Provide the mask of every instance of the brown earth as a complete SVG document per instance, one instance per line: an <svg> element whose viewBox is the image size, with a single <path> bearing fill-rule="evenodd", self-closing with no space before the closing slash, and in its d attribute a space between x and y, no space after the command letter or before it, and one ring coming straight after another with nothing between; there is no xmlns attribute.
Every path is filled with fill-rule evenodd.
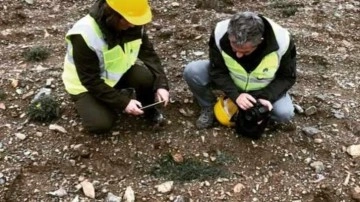
<svg viewBox="0 0 360 202"><path fill-rule="evenodd" d="M118 124L111 133L99 137L83 132L79 118L75 113L74 106L65 92L60 78L65 50L64 35L74 22L86 13L93 1L55 0L36 0L32 5L23 1L0 0L0 85L0 201L70 201L77 196L83 201L104 201L108 192L122 197L127 186L131 186L138 201L173 201L178 194L191 201L263 201L322 202L359 201L354 190L360 185L360 161L346 153L347 146L359 144L360 128L359 120L360 40L360 2L356 0L306 1L264 0L224 1L207 0L187 1L151 1L155 19L147 27L165 67L171 84L172 103L164 111L169 121L162 130L154 130L142 120L121 116ZM213 25L235 12L249 10L264 14L290 30L295 37L298 53L298 80L291 92L294 102L303 108L316 107L316 113L311 115L298 113L294 119L295 129L283 127L268 131L262 139L255 141L236 136L231 129L218 125L211 129L197 131L194 125L199 108L192 101L192 96L182 78L183 67L190 61L207 58L207 41ZM154 176L149 173L161 156L178 153L185 159L193 159L212 165L224 155L228 158L221 163L221 169L228 172L227 177L190 181L175 181L171 192L164 194L158 192L154 186L172 179ZM52 93L60 104L61 118L51 123L64 127L66 133L49 129L49 124L27 121L26 111L34 94L44 85L47 79L52 79ZM39 44L51 50L49 59L39 62L27 62L22 54ZM87 178L96 188L96 199L90 199L74 187ZM59 198L46 194L61 187L68 192L66 196ZM321 131L313 136L306 135L302 130L310 126ZM317 161L322 162L324 167L317 172L310 164ZM245 187L238 193L234 193L234 186L240 183ZM21 135L25 135L25 139L20 139Z"/></svg>

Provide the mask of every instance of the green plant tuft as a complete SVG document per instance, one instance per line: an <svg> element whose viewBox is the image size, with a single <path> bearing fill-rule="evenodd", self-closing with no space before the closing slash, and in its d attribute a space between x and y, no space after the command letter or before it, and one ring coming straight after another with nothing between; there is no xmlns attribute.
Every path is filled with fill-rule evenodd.
<svg viewBox="0 0 360 202"><path fill-rule="evenodd" d="M59 117L59 106L55 99L49 95L45 95L36 100L32 103L29 106L27 112L28 117L32 120L42 122L49 122Z"/></svg>
<svg viewBox="0 0 360 202"><path fill-rule="evenodd" d="M6 98L6 94L4 90L0 89L0 100L4 100Z"/></svg>
<svg viewBox="0 0 360 202"><path fill-rule="evenodd" d="M170 180L179 181L184 181L199 180L201 181L221 177L225 177L229 175L229 172L225 169L217 165L208 164L203 162L192 159L186 159L180 163L175 162L170 154L168 154L159 159L157 166L153 167L150 173L156 177L162 177Z"/></svg>
<svg viewBox="0 0 360 202"><path fill-rule="evenodd" d="M282 9L282 15L285 17L289 17L295 15L298 10L298 8L296 7L290 7Z"/></svg>
<svg viewBox="0 0 360 202"><path fill-rule="evenodd" d="M50 54L49 50L45 47L41 46L35 46L24 52L24 56L27 61L42 61L48 58Z"/></svg>
<svg viewBox="0 0 360 202"><path fill-rule="evenodd" d="M297 11L298 13L298 8L306 6L302 3L298 3L284 0L273 0L271 4L272 7L280 10L282 14L282 16L287 17L288 17L295 15Z"/></svg>

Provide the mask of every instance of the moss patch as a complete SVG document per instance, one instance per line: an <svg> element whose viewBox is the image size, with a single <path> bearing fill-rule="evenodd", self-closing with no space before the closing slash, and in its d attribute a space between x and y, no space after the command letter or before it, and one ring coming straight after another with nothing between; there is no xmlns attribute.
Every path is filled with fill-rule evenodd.
<svg viewBox="0 0 360 202"><path fill-rule="evenodd" d="M210 179L214 179L220 177L225 177L229 176L229 171L218 164L206 163L198 160L192 159L186 159L180 163L175 162L170 154L168 154L162 157L161 157L156 166L152 168L151 173L153 175L156 177L162 177L170 180L179 181L184 181L199 180L201 181Z"/></svg>

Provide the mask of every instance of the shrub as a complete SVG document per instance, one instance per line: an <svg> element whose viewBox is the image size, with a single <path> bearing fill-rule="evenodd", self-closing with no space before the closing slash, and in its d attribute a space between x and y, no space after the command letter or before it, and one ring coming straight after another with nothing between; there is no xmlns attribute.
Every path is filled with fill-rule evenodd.
<svg viewBox="0 0 360 202"><path fill-rule="evenodd" d="M31 120L43 122L49 122L59 117L59 106L55 99L49 95L45 95L36 100L29 105L27 112L27 114Z"/></svg>
<svg viewBox="0 0 360 202"><path fill-rule="evenodd" d="M31 49L25 51L23 55L27 61L42 61L48 58L50 54L49 50L45 47L41 46L37 46L30 48Z"/></svg>

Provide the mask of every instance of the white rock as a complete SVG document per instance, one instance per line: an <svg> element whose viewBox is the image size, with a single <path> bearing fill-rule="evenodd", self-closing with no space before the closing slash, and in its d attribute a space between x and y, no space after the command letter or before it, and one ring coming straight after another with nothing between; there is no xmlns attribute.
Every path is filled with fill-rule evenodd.
<svg viewBox="0 0 360 202"><path fill-rule="evenodd" d="M34 0L25 0L26 3L30 4L34 4Z"/></svg>
<svg viewBox="0 0 360 202"><path fill-rule="evenodd" d="M346 149L346 150L348 154L355 158L355 157L359 157L360 155L360 145L352 145L350 146Z"/></svg>
<svg viewBox="0 0 360 202"><path fill-rule="evenodd" d="M316 162L313 162L309 165L313 168L314 168L316 173L321 173L325 168L323 163L319 161L314 161Z"/></svg>
<svg viewBox="0 0 360 202"><path fill-rule="evenodd" d="M105 202L121 202L121 198L115 195L110 192L107 194L107 196Z"/></svg>
<svg viewBox="0 0 360 202"><path fill-rule="evenodd" d="M234 193L240 193L245 187L243 184L239 183L235 185L233 189Z"/></svg>
<svg viewBox="0 0 360 202"><path fill-rule="evenodd" d="M205 54L205 52L201 51L196 51L192 53L196 56L200 56Z"/></svg>
<svg viewBox="0 0 360 202"><path fill-rule="evenodd" d="M135 200L135 194L131 186L128 186L126 189L125 193L124 194L123 199L127 202L134 202Z"/></svg>
<svg viewBox="0 0 360 202"><path fill-rule="evenodd" d="M172 5L170 6L175 7L179 7L181 5L177 2L174 2L170 4Z"/></svg>
<svg viewBox="0 0 360 202"><path fill-rule="evenodd" d="M50 124L49 129L52 130L58 131L63 133L67 133L67 131L65 130L66 129L56 124Z"/></svg>
<svg viewBox="0 0 360 202"><path fill-rule="evenodd" d="M315 138L317 139L314 139L314 143L319 144L323 143L323 139L319 138Z"/></svg>
<svg viewBox="0 0 360 202"><path fill-rule="evenodd" d="M76 197L71 201L74 202L79 202L79 196L77 194Z"/></svg>
<svg viewBox="0 0 360 202"><path fill-rule="evenodd" d="M21 140L25 140L27 136L25 134L19 133L15 133L15 136Z"/></svg>
<svg viewBox="0 0 360 202"><path fill-rule="evenodd" d="M86 196L93 199L95 198L95 190L93 186L93 184L86 180L85 180L80 183L82 187L83 191L85 195Z"/></svg>
<svg viewBox="0 0 360 202"><path fill-rule="evenodd" d="M48 192L48 195L60 197L66 196L67 194L66 190L65 189L61 187L61 188L53 192Z"/></svg>
<svg viewBox="0 0 360 202"><path fill-rule="evenodd" d="M171 191L173 187L173 183L175 182L171 181L167 181L167 182L154 186L156 187L158 192L163 193L167 193Z"/></svg>

